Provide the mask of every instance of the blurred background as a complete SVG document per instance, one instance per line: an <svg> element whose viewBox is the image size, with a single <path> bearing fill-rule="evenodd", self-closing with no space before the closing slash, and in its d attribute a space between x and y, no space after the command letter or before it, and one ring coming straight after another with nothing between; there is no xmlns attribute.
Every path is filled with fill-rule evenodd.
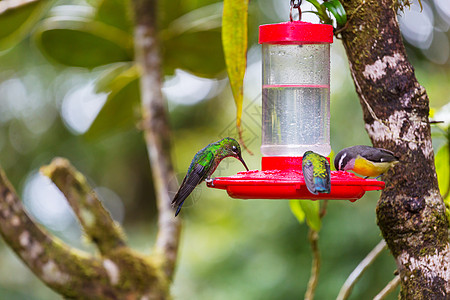
<svg viewBox="0 0 450 300"><path fill-rule="evenodd" d="M95 249L85 240L73 215L60 192L39 171L39 167L48 163L56 156L66 157L87 176L116 220L124 226L132 248L149 254L155 238L156 213L154 193L145 144L140 130L138 72L133 65L132 22L124 0L86 1L42 1L0 16L0 164L21 196L29 213L50 231L72 246L91 252ZM287 200L237 200L229 198L224 191L209 189L202 183L182 207L183 229L177 270L172 290L175 299L303 299L311 268L311 252L307 237L307 226L299 224L290 211ZM173 157L179 183L182 179L194 154L207 144L226 136L236 136L234 103L226 76L220 38L221 2L205 0L159 1L160 32L164 72L163 92L168 101L173 138ZM375 207L380 192L370 192L356 202L330 201L320 234L322 266L316 299L334 299L348 275L382 238L376 224ZM416 1L399 13L399 21L409 56L420 82L427 90L435 119L450 122L450 65L449 54L450 2L446 0L422 1L423 11ZM250 169L260 169L261 119L261 49L257 43L258 25L289 20L289 0L256 0L250 2L248 67L245 80L243 117L244 139L255 155L242 154ZM370 144L364 127L360 105L349 73L348 64L341 42L335 39L332 50L331 99L331 142L334 152L355 144ZM0 299L62 299L35 277L0 239ZM396 267L393 259L386 250L354 288L351 299L371 299L393 278ZM231 175L243 169L236 159L228 158L217 169L215 176ZM437 151L446 141L437 134L433 143ZM318 22L314 14L304 13L303 21ZM307 4L301 5L304 12L310 9ZM388 299L397 299L396 292Z"/></svg>

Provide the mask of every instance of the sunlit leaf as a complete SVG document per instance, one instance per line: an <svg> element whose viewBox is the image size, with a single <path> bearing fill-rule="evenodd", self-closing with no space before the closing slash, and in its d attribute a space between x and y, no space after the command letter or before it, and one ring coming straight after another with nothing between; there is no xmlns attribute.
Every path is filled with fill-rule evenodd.
<svg viewBox="0 0 450 300"><path fill-rule="evenodd" d="M346 24L347 20L347 16L344 8L341 3L337 0L332 0L330 1L324 2L322 5L326 7L328 11L332 13L336 20L338 26L343 26Z"/></svg>
<svg viewBox="0 0 450 300"><path fill-rule="evenodd" d="M97 78L95 86L95 93L108 93L114 90L114 83L117 78L124 72L132 67L133 63L131 62L122 62L109 65L107 69Z"/></svg>
<svg viewBox="0 0 450 300"><path fill-rule="evenodd" d="M35 39L42 52L51 59L57 62L68 66L92 68L116 62L129 61L133 60L133 41L131 35L121 30L103 23L74 17L54 17L45 20L38 28L35 35Z"/></svg>
<svg viewBox="0 0 450 300"><path fill-rule="evenodd" d="M118 130L130 128L135 125L139 117L139 101L140 97L139 84L139 79L140 75L136 67L132 66L114 78L110 76L105 75L102 77L103 81L102 86L103 91L110 90L110 92L104 105L89 129L85 134L85 137L89 139L94 139L111 133ZM112 78L109 84L105 83L107 78ZM118 70L114 68L110 71L114 73Z"/></svg>
<svg viewBox="0 0 450 300"><path fill-rule="evenodd" d="M438 179L439 187L441 194L443 195L448 192L449 187L450 173L449 175L450 170L449 151L449 146L447 142L438 150L435 157L435 161L436 171ZM445 200L447 206L450 207L450 197L448 194Z"/></svg>
<svg viewBox="0 0 450 300"><path fill-rule="evenodd" d="M23 1L13 0L4 0L0 2L0 51L2 51L12 47L23 39L28 34L32 27L40 18L52 1L34 0Z"/></svg>
<svg viewBox="0 0 450 300"><path fill-rule="evenodd" d="M292 199L289 202L289 204L291 211L294 215L300 224L303 224L305 221L305 213L302 208L300 204L300 200Z"/></svg>
<svg viewBox="0 0 450 300"><path fill-rule="evenodd" d="M302 200L301 199L300 204L304 212L305 212L307 225L312 229L318 232L321 228L321 219L319 215L320 203L319 201L306 200Z"/></svg>
<svg viewBox="0 0 450 300"><path fill-rule="evenodd" d="M290 200L290 207L292 212L299 222L302 224L306 217L306 222L309 227L317 232L320 231L321 225L321 219L319 215L320 205L319 201L303 200Z"/></svg>
<svg viewBox="0 0 450 300"><path fill-rule="evenodd" d="M243 82L247 60L246 58L247 48L248 0L224 0L222 24L222 40L229 79L237 109L237 126L240 127L242 111L243 95Z"/></svg>

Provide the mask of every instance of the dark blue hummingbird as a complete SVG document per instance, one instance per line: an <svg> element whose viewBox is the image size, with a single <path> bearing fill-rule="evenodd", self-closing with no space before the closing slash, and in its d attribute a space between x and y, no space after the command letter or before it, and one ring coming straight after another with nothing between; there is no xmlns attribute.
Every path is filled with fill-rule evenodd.
<svg viewBox="0 0 450 300"><path fill-rule="evenodd" d="M177 207L175 215L176 217L178 215L185 200L189 196L196 186L200 184L204 180L210 180L210 177L216 169L220 162L227 157L234 157L240 160L248 172L248 168L241 156L241 151L239 143L233 138L228 137L211 144L197 152L193 159L178 191L171 203L173 207Z"/></svg>

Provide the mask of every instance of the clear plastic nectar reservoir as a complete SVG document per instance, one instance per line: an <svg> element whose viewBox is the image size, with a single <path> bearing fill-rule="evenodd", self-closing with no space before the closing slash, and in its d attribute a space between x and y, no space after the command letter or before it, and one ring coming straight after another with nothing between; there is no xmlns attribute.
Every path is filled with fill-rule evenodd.
<svg viewBox="0 0 450 300"><path fill-rule="evenodd" d="M265 25L260 26L260 43L262 43L263 62L262 77L262 141L261 152L263 156L302 156L306 151L311 150L325 156L331 153L330 138L330 46L332 40L332 27L328 25L314 24L298 21L293 22Z"/></svg>

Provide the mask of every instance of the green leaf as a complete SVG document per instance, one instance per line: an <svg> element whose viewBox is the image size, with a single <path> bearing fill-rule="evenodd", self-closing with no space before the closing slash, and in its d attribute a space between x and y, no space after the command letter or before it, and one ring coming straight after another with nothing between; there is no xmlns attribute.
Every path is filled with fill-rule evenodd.
<svg viewBox="0 0 450 300"><path fill-rule="evenodd" d="M247 60L246 56L247 50L247 42L248 6L248 0L224 0L222 23L222 40L225 59L229 79L237 109L237 126L240 127L242 113L243 93L243 83Z"/></svg>
<svg viewBox="0 0 450 300"><path fill-rule="evenodd" d="M321 227L321 219L319 215L320 205L319 201L305 200L290 200L290 207L292 212L299 222L302 224L306 217L306 222L309 227L313 230L319 232Z"/></svg>
<svg viewBox="0 0 450 300"><path fill-rule="evenodd" d="M225 62L221 45L221 37L219 31L201 31L195 32L185 33L165 41L163 46L164 70L164 74L173 74L176 68L184 69L197 76L206 77L215 77L225 69Z"/></svg>
<svg viewBox="0 0 450 300"><path fill-rule="evenodd" d="M317 9L317 12L312 12L314 13L319 17L321 21L327 24L328 24L333 21L329 18L329 17L326 12L326 7L322 5L316 0L306 0L309 2Z"/></svg>
<svg viewBox="0 0 450 300"><path fill-rule="evenodd" d="M289 202L289 204L291 211L294 215L300 224L303 224L305 221L305 213L302 208L300 204L300 200L295 199L291 199Z"/></svg>
<svg viewBox="0 0 450 300"><path fill-rule="evenodd" d="M98 6L97 11L95 18L97 20L108 25L113 26L126 32L132 35L133 31L133 22L131 16L131 10L129 6L129 1L123 0L101 0Z"/></svg>
<svg viewBox="0 0 450 300"><path fill-rule="evenodd" d="M305 212L307 225L312 229L318 232L320 231L321 225L321 220L319 214L320 206L320 202L318 201L306 200L301 200L300 204L304 212Z"/></svg>
<svg viewBox="0 0 450 300"><path fill-rule="evenodd" d="M160 35L163 46L162 51L164 59L164 74L169 75L173 74L177 68L186 70L193 74L203 77L216 77L225 70L225 63L221 40L221 34L220 29L221 25L222 7L221 3L216 3L195 9L177 18L170 23L166 29L161 31ZM180 48L184 52L180 56Z"/></svg>
<svg viewBox="0 0 450 300"><path fill-rule="evenodd" d="M113 66L109 72L101 76L102 84L101 90L105 91L109 90L110 92L104 105L89 129L84 136L88 139L95 139L113 132L119 130L130 128L135 125L140 116L139 106L140 100L139 79L140 75L136 66L130 67L115 77L113 76L117 71L118 66ZM108 85L108 78L111 79Z"/></svg>
<svg viewBox="0 0 450 300"><path fill-rule="evenodd" d="M440 191L443 196L449 188L450 165L449 158L449 146L447 142L438 150L436 154L435 161L436 170L439 186ZM450 206L450 196L443 200L449 208Z"/></svg>
<svg viewBox="0 0 450 300"><path fill-rule="evenodd" d="M4 1L0 1L0 51L3 51L12 47L25 38L35 24L53 1L36 0L32 1L2 0Z"/></svg>
<svg viewBox="0 0 450 300"><path fill-rule="evenodd" d="M220 29L222 24L222 17L223 7L221 2L208 5L198 8L187 13L176 19L169 24L168 28L162 31L160 35L162 39L167 40L169 39L187 32L196 32L213 30Z"/></svg>
<svg viewBox="0 0 450 300"><path fill-rule="evenodd" d="M34 36L38 46L45 55L56 62L69 66L89 68L89 69L116 62L129 61L133 60L133 40L131 35L121 30L103 23L78 17L63 16L65 17L55 17L49 18L40 24Z"/></svg>
<svg viewBox="0 0 450 300"><path fill-rule="evenodd" d="M341 3L337 0L330 0L332 1L324 2L322 5L324 6L332 13L336 20L338 27L341 27L345 25L347 21L347 16L344 8Z"/></svg>
<svg viewBox="0 0 450 300"><path fill-rule="evenodd" d="M107 69L101 73L99 77L97 78L95 92L98 93L108 93L115 89L113 84L118 77L124 72L131 68L134 64L131 62L122 62L109 65Z"/></svg>

